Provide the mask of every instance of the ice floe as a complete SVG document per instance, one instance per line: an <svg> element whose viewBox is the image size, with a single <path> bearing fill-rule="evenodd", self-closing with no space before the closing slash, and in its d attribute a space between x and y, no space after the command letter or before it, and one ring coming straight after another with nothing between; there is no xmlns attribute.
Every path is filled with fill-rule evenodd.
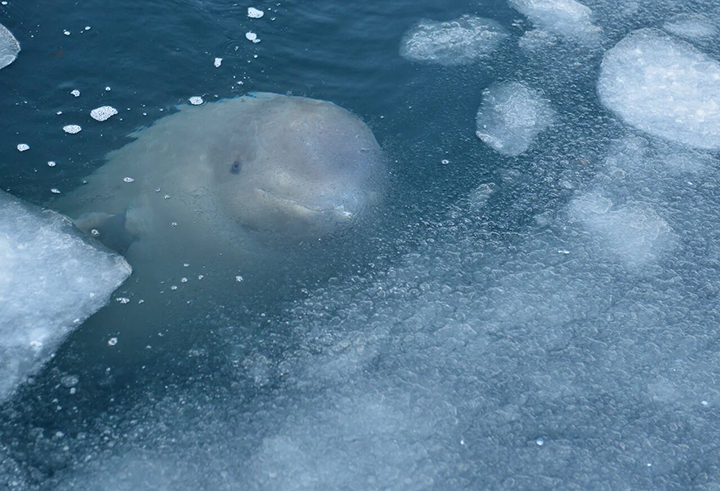
<svg viewBox="0 0 720 491"><path fill-rule="evenodd" d="M248 7L247 11L247 15L249 18L258 19L263 17L265 13L261 10L257 9L253 7Z"/></svg>
<svg viewBox="0 0 720 491"><path fill-rule="evenodd" d="M4 68L14 62L21 50L19 42L17 40L10 31L1 24L0 25L0 69Z"/></svg>
<svg viewBox="0 0 720 491"><path fill-rule="evenodd" d="M125 260L92 244L63 217L23 203L7 194L0 191L0 303L4 306L0 310L0 402L6 399L21 382L41 366L69 333L107 302L111 294L130 275L130 268Z"/></svg>
<svg viewBox="0 0 720 491"><path fill-rule="evenodd" d="M630 34L605 54L598 83L598 91L603 105L620 117L623 121L644 132L679 143L703 149L720 149L720 63L694 47L682 41L678 41L659 31L652 29L643 29Z"/></svg>
<svg viewBox="0 0 720 491"><path fill-rule="evenodd" d="M63 127L63 131L68 134L75 134L79 133L82 129L79 125L72 124L70 125L66 125Z"/></svg>
<svg viewBox="0 0 720 491"><path fill-rule="evenodd" d="M103 106L93 109L90 113L91 117L97 121L105 121L118 113L117 109L111 106Z"/></svg>
<svg viewBox="0 0 720 491"><path fill-rule="evenodd" d="M440 22L429 20L422 20L405 34L401 42L400 53L403 57L413 61L446 65L459 65L472 63L487 57L493 52L508 35L503 27L495 21L473 16L466 15L452 21Z"/></svg>
<svg viewBox="0 0 720 491"><path fill-rule="evenodd" d="M511 6L527 17L537 27L554 33L566 39L585 44L596 44L600 39L601 29L593 23L592 9L575 0L509 0Z"/></svg>
<svg viewBox="0 0 720 491"><path fill-rule="evenodd" d="M536 91L519 82L511 82L493 85L483 92L483 102L478 111L476 120L477 124L476 135L485 143L500 153L511 156L517 156L524 152L531 146L537 135L547 128L555 120L555 113L549 102Z"/></svg>

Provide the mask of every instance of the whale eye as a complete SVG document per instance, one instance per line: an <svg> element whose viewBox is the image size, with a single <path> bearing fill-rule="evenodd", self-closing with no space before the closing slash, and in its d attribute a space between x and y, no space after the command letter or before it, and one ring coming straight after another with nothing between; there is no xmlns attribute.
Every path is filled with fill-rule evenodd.
<svg viewBox="0 0 720 491"><path fill-rule="evenodd" d="M239 174L242 168L242 164L238 161L236 161L231 165L230 172L233 174Z"/></svg>

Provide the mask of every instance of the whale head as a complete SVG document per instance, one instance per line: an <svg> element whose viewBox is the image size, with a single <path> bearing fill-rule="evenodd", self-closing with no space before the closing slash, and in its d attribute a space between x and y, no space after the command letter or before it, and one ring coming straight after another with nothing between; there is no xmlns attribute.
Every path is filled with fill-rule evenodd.
<svg viewBox="0 0 720 491"><path fill-rule="evenodd" d="M217 195L226 212L247 228L263 233L303 239L322 236L350 225L368 209L376 205L382 194L384 167L382 152L371 131L360 119L332 103L299 97L259 94L263 102L254 113L254 117L244 120L230 145L230 152L225 152L215 168Z"/></svg>

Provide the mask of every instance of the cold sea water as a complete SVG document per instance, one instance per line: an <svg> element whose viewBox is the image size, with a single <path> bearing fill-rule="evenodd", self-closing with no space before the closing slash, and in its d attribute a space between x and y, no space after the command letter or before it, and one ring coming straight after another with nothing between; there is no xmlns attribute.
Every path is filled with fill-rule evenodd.
<svg viewBox="0 0 720 491"><path fill-rule="evenodd" d="M333 101L366 121L386 154L390 182L376 220L354 247L329 247L323 275L299 268L280 291L246 291L199 299L190 310L159 309L138 331L101 312L71 333L50 359L0 404L0 488L25 490L468 489L720 489L720 20L720 8L714 0L450 0L238 2L189 0L8 2L0 4L0 21L22 46L14 62L0 70L0 188L30 203L48 207L104 164L106 154L131 142L129 135L201 97L205 104L261 90ZM117 312L133 287L130 279L108 301ZM111 105L118 113L103 122L90 117L90 110ZM33 327L16 320L0 333ZM263 11L262 17L248 15L249 6Z"/></svg>

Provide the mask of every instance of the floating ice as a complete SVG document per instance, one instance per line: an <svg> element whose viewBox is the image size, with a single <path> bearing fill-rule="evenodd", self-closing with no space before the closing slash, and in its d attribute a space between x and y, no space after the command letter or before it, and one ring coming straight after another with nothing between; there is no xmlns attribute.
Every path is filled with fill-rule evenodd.
<svg viewBox="0 0 720 491"><path fill-rule="evenodd" d="M130 275L130 268L124 259L94 246L63 217L23 203L7 194L0 191L0 318L0 402L6 399L19 384L42 365L68 334L85 319L104 305L112 293Z"/></svg>
<svg viewBox="0 0 720 491"><path fill-rule="evenodd" d="M193 96L188 99L191 105L200 105L204 103L204 100L199 96Z"/></svg>
<svg viewBox="0 0 720 491"><path fill-rule="evenodd" d="M675 40L655 29L644 29L632 33L605 54L598 83L598 90L602 103L627 123L643 131L672 141L705 149L720 149L720 63L685 42Z"/></svg>
<svg viewBox="0 0 720 491"><path fill-rule="evenodd" d="M70 92L74 97L79 97L80 95L80 91L76 89L75 89Z"/></svg>
<svg viewBox="0 0 720 491"><path fill-rule="evenodd" d="M1 24L0 25L0 69L4 68L14 62L21 50L20 45L17 40L10 31Z"/></svg>
<svg viewBox="0 0 720 491"><path fill-rule="evenodd" d="M249 18L258 19L263 17L265 13L261 10L257 9L253 7L249 7L247 11L247 15Z"/></svg>
<svg viewBox="0 0 720 491"><path fill-rule="evenodd" d="M452 21L440 22L429 20L422 20L404 35L400 48L400 54L409 60L428 63L435 63L443 65L461 65L475 62L489 56L507 36L505 29L495 21L473 16L466 15Z"/></svg>
<svg viewBox="0 0 720 491"><path fill-rule="evenodd" d="M656 258L662 253L672 249L674 237L668 224L648 204L633 204L616 207L611 200L597 193L590 193L574 200L570 206L570 216L578 220L600 241L603 248L619 257L623 262L630 266L640 265Z"/></svg>
<svg viewBox="0 0 720 491"><path fill-rule="evenodd" d="M555 112L548 101L540 96L538 92L518 82L510 82L501 84L496 84L485 90L483 94L483 102L477 113L477 136L485 143L500 153L511 156L516 156L521 154L529 148L539 133L546 129L555 120Z"/></svg>
<svg viewBox="0 0 720 491"><path fill-rule="evenodd" d="M82 129L79 125L75 125L73 124L71 125L67 125L63 127L63 131L64 131L69 134L75 134L79 133Z"/></svg>
<svg viewBox="0 0 720 491"><path fill-rule="evenodd" d="M679 15L666 22L663 26L665 30L677 36L692 40L703 40L714 37L718 34L718 27L710 21L707 17L698 14L686 15Z"/></svg>
<svg viewBox="0 0 720 491"><path fill-rule="evenodd" d="M251 31L248 31L245 35L246 39L253 42L254 43L259 43L260 41L255 33Z"/></svg>
<svg viewBox="0 0 720 491"><path fill-rule="evenodd" d="M592 10L576 0L508 0L511 6L526 16L536 26L554 33L567 39L584 44L596 44L600 39L601 29L592 23Z"/></svg>
<svg viewBox="0 0 720 491"><path fill-rule="evenodd" d="M101 122L106 120L115 115L119 113L114 107L110 106L102 106L94 109L90 112L91 117L96 120Z"/></svg>
<svg viewBox="0 0 720 491"><path fill-rule="evenodd" d="M221 66L223 59L221 58L216 57L214 60L214 67L218 68Z"/></svg>
<svg viewBox="0 0 720 491"><path fill-rule="evenodd" d="M30 149L30 147L28 144L22 143L17 145L17 150L21 152L22 152L26 151Z"/></svg>

